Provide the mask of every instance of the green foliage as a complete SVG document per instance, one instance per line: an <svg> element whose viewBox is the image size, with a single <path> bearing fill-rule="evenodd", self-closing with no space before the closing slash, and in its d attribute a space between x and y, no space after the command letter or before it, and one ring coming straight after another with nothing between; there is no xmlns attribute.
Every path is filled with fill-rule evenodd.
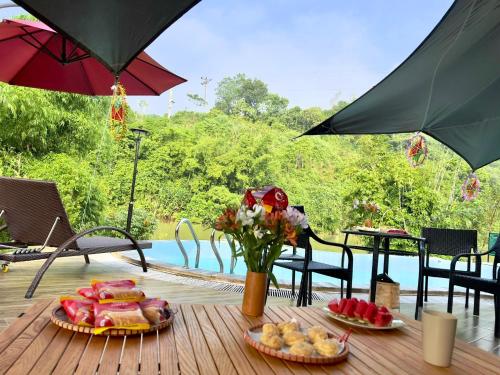
<svg viewBox="0 0 500 375"><path fill-rule="evenodd" d="M202 107L202 106L206 106L208 104L206 100L199 95L198 94L188 93L187 95L190 101L197 106Z"/></svg>
<svg viewBox="0 0 500 375"><path fill-rule="evenodd" d="M140 208L134 208L130 233L135 239L150 239L158 226L158 220L150 211ZM118 228L125 229L127 224L128 208L124 207L115 211L109 216L106 219L106 225L113 226ZM109 235L119 237L123 237L119 232L109 232Z"/></svg>

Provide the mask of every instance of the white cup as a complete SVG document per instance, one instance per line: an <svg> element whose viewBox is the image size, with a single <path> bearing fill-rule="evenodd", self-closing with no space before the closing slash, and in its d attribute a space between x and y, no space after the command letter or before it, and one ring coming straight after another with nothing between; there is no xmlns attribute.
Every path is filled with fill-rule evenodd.
<svg viewBox="0 0 500 375"><path fill-rule="evenodd" d="M422 323L423 327L422 332L423 352L424 360L433 365L443 367L450 367L455 340L457 322L457 318L451 314L432 310L424 310L422 314Z"/></svg>

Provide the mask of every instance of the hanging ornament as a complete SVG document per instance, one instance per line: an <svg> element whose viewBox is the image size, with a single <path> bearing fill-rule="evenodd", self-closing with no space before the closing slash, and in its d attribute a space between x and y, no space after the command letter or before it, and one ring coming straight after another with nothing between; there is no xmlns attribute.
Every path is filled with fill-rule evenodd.
<svg viewBox="0 0 500 375"><path fill-rule="evenodd" d="M406 154L407 159L412 167L417 167L422 165L427 157L428 153L427 143L424 137L417 132L414 136L407 141Z"/></svg>
<svg viewBox="0 0 500 375"><path fill-rule="evenodd" d="M110 126L111 132L116 140L121 140L125 135L127 131L126 121L126 108L127 104L126 93L125 89L117 80L116 85L112 86L113 94L111 102L110 119Z"/></svg>
<svg viewBox="0 0 500 375"><path fill-rule="evenodd" d="M478 195L480 191L480 182L475 173L471 172L467 177L462 186L462 198L466 201L471 201L475 199Z"/></svg>

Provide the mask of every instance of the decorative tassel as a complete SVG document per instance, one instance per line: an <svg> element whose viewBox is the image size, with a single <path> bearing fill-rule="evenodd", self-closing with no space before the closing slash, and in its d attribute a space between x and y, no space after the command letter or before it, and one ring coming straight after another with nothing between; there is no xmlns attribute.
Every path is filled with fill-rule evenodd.
<svg viewBox="0 0 500 375"><path fill-rule="evenodd" d="M127 109L127 101L125 88L117 80L115 84L111 87L113 91L113 94L111 102L110 119L110 128L111 132L116 140L120 140L126 135L127 129L126 121Z"/></svg>
<svg viewBox="0 0 500 375"><path fill-rule="evenodd" d="M480 182L478 178L473 171L468 175L462 186L462 198L466 201L471 201L475 199L478 195L480 191Z"/></svg>
<svg viewBox="0 0 500 375"><path fill-rule="evenodd" d="M427 143L424 137L419 133L417 133L407 141L407 145L405 154L409 162L412 167L417 167L422 165L427 157L428 153Z"/></svg>

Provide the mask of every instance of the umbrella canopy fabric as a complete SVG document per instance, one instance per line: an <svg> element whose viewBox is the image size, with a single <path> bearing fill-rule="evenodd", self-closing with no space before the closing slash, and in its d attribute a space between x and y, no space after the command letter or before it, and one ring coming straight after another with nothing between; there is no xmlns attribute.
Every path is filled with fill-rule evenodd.
<svg viewBox="0 0 500 375"><path fill-rule="evenodd" d="M91 95L112 95L111 87L115 81L114 75L97 60L72 42L56 32L42 22L18 20L5 20L0 23L0 81L15 85L39 88L51 90ZM144 52L141 52L120 75L120 81L126 89L128 95L158 95L167 90L187 80L168 71Z"/></svg>
<svg viewBox="0 0 500 375"><path fill-rule="evenodd" d="M459 0L454 3L440 22L424 41L404 62L382 81L361 97L338 113L302 135L333 134L382 134L421 131L442 142L464 158L473 170L500 159L500 4L498 0L485 0L479 1Z"/></svg>
<svg viewBox="0 0 500 375"><path fill-rule="evenodd" d="M61 34L74 42L79 44L94 57L98 59L111 71L116 74L120 73L142 51L157 37L196 4L201 0L93 0L78 1L60 0L13 0L19 5Z"/></svg>

